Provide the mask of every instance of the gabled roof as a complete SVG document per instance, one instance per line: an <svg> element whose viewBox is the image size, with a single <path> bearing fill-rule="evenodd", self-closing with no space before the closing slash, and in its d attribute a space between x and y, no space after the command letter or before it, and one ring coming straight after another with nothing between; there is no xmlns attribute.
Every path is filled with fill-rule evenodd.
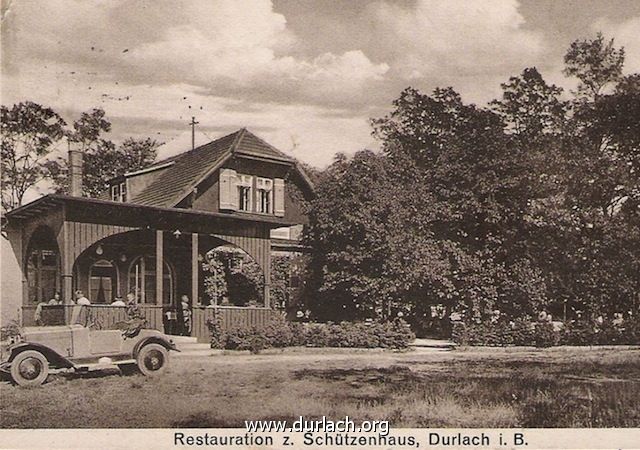
<svg viewBox="0 0 640 450"><path fill-rule="evenodd" d="M234 153L247 156L278 161L294 165L294 160L245 129L240 130L192 150L154 164L156 166L170 161L174 163L169 167L153 182L130 201L137 204L160 207L174 207L199 184L216 170Z"/></svg>

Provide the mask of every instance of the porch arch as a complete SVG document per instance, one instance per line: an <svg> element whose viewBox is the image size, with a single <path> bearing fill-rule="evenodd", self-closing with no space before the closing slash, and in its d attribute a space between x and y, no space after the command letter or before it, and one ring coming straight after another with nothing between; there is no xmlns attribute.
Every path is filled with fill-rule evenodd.
<svg viewBox="0 0 640 450"><path fill-rule="evenodd" d="M214 238L214 240L206 240L200 248L198 273L200 278L199 289L201 303L205 305L251 307L264 307L264 271L254 258L241 248L233 244Z"/></svg>
<svg viewBox="0 0 640 450"><path fill-rule="evenodd" d="M72 266L75 261L84 251L97 242L111 236L141 229L140 228L127 226L98 224L77 222L65 222L64 227L64 231L66 235L66 241Z"/></svg>
<svg viewBox="0 0 640 450"><path fill-rule="evenodd" d="M88 296L92 303L100 299L99 303L110 303L117 298L123 299L129 291L135 291L139 294L138 299L145 303L162 303L153 288L157 286L156 279L158 275L155 266L157 249L155 240L156 230L137 228L130 228L129 231L111 234L88 245L74 260L72 269L73 277L73 289L80 289ZM175 286L176 274L171 254L162 256L162 271L168 276L169 282L166 299L169 303L176 300ZM109 298L97 295L104 282L112 286ZM132 281L131 276L137 265L140 276ZM94 270L97 266L102 276L94 276ZM85 239L85 244L91 241ZM106 270L108 265L111 270Z"/></svg>
<svg viewBox="0 0 640 450"><path fill-rule="evenodd" d="M26 298L22 299L28 303L37 303L49 300L56 292L60 292L62 283L61 278L61 254L56 235L53 229L46 225L41 225L31 233L24 257L22 263L22 270L25 275L26 285Z"/></svg>
<svg viewBox="0 0 640 450"><path fill-rule="evenodd" d="M239 248L248 254L261 268L263 272L264 286L264 292L263 299L265 307L270 307L270 297L271 253L271 243L267 230L266 237L244 236L217 234L210 234L209 236L216 238L226 243L231 244Z"/></svg>

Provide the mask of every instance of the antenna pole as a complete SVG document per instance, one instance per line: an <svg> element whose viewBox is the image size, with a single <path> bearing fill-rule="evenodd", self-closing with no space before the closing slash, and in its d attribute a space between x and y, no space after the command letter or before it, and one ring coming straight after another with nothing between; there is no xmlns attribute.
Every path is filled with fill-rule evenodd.
<svg viewBox="0 0 640 450"><path fill-rule="evenodd" d="M192 115L192 119L189 125L191 126L192 130L192 150L196 149L195 148L195 125L199 124L199 122L195 121L195 117L193 116Z"/></svg>

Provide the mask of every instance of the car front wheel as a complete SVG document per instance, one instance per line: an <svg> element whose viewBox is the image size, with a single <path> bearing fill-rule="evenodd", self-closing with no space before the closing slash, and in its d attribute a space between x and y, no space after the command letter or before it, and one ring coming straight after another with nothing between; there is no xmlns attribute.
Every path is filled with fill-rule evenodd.
<svg viewBox="0 0 640 450"><path fill-rule="evenodd" d="M49 365L45 356L40 352L33 350L28 350L18 354L11 363L11 376L15 383L21 386L34 386L41 385L47 378L49 371Z"/></svg>
<svg viewBox="0 0 640 450"><path fill-rule="evenodd" d="M166 368L168 357L168 351L161 344L151 343L143 346L136 359L137 364L140 372L146 376L156 375L162 373Z"/></svg>

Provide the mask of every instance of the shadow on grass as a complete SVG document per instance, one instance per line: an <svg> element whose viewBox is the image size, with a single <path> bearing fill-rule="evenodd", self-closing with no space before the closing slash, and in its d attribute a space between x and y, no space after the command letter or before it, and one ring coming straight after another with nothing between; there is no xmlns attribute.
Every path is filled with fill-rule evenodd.
<svg viewBox="0 0 640 450"><path fill-rule="evenodd" d="M535 360L520 364L488 364L477 361L452 363L450 370L427 373L413 372L408 366L392 366L388 368L341 369L306 369L295 372L293 377L298 380L313 379L342 384L340 399L344 404L355 403L359 408L370 400L369 406L382 408L389 418L393 417L392 426L447 427L500 427L504 426L543 427L636 427L640 425L640 383L634 379L614 379L602 378L612 374L637 377L636 367L638 362L618 362L608 365L593 361L577 364L560 364L550 369L549 365ZM360 390L375 385L375 394L359 394ZM576 380L578 374L596 377Z"/></svg>

